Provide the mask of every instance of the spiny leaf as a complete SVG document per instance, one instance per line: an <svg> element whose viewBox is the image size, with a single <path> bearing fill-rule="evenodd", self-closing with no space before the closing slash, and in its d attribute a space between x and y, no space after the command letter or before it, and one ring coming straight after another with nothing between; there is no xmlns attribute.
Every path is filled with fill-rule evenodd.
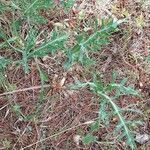
<svg viewBox="0 0 150 150"><path fill-rule="evenodd" d="M86 144L90 144L91 142L95 142L97 138L98 137L91 135L93 134L89 134L85 135L82 139L83 143Z"/></svg>
<svg viewBox="0 0 150 150"><path fill-rule="evenodd" d="M90 129L93 133L93 131L97 131L99 128L99 121L96 121L90 125Z"/></svg>
<svg viewBox="0 0 150 150"><path fill-rule="evenodd" d="M7 65L11 63L11 60L7 59L5 59L5 58L0 56L0 71L6 67Z"/></svg>
<svg viewBox="0 0 150 150"><path fill-rule="evenodd" d="M57 37L57 38L52 40L50 39L46 42L41 45L28 55L31 57L35 56L33 55L38 56L42 56L48 53L49 52L51 52L58 48L62 48L59 46L62 46L62 42L65 42L68 37L68 35L63 35L59 37Z"/></svg>

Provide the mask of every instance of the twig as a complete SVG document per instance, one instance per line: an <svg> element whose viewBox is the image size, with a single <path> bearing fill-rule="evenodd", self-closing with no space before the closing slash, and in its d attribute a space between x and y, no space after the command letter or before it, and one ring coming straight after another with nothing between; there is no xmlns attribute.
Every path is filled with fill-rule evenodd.
<svg viewBox="0 0 150 150"><path fill-rule="evenodd" d="M15 149L16 144L18 143L21 138L25 133L27 129L27 128L30 124L32 122L29 122L26 127L23 131L22 133L17 140L15 144L14 144L12 149Z"/></svg>
<svg viewBox="0 0 150 150"><path fill-rule="evenodd" d="M25 147L20 150L22 150L26 149L30 147L32 147L32 146L45 141L49 139L57 136L71 130L83 125L85 125L92 124L95 120L99 119L97 118L95 119L90 121L84 122L86 123L79 124L75 126L69 128L58 133L52 135L46 138L40 140Z"/></svg>
<svg viewBox="0 0 150 150"><path fill-rule="evenodd" d="M23 92L31 90L37 90L38 89L51 87L48 83L47 85L39 86L35 86L27 88L15 90L13 91L7 92L0 94L0 96L3 96L12 94L16 93Z"/></svg>

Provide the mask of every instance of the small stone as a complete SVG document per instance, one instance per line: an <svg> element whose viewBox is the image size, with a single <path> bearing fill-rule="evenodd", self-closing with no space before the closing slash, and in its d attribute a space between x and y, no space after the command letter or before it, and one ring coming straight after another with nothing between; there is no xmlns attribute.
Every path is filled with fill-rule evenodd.
<svg viewBox="0 0 150 150"><path fill-rule="evenodd" d="M81 138L81 136L79 135L75 135L73 139L74 139L74 142L78 145L79 145Z"/></svg>
<svg viewBox="0 0 150 150"><path fill-rule="evenodd" d="M143 144L150 140L150 135L146 134L147 133L141 134L138 133L136 136L135 141L136 139L136 142L140 143L138 144Z"/></svg>

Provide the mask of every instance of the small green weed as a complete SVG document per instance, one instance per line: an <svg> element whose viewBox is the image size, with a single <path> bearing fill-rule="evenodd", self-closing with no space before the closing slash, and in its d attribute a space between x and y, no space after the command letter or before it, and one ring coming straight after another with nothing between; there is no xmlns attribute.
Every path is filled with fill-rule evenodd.
<svg viewBox="0 0 150 150"><path fill-rule="evenodd" d="M87 144L93 142L97 139L96 137L92 135L92 132L99 129L99 123L101 122L107 126L109 126L110 122L110 121L113 117L117 117L118 119L118 121L113 131L113 133L119 140L126 139L126 144L130 146L132 150L136 149L136 145L134 139L134 135L131 129L129 128L133 125L132 124L136 125L137 124L141 124L141 122L139 121L130 120L126 120L124 116L125 112L129 112L138 113L142 114L141 111L130 108L120 108L116 103L120 96L125 95L130 95L139 96L138 92L134 90L134 88L129 86L125 86L127 80L126 78L121 81L120 83L116 83L115 80L116 76L114 73L112 82L108 84L107 85L102 83L101 81L97 80L96 76L94 77L93 82L91 82L81 83L80 81L76 81L76 84L70 87L73 88L82 88L88 86L92 92L99 96L100 97L99 106L99 120L93 124L92 124L90 133L89 133L83 137L83 142ZM111 110L107 109L109 105L110 108L111 106Z"/></svg>
<svg viewBox="0 0 150 150"><path fill-rule="evenodd" d="M82 64L82 65L86 65L86 62L90 62L91 61L90 54L93 52L100 50L101 46L109 44L109 38L113 32L117 31L117 27L119 24L119 22L115 22L112 20L111 19L109 20L105 19L107 20L102 20L102 26L100 27L98 27L97 23L95 23L96 25L94 29L94 31L91 35L87 35L89 34L85 32L84 31L76 35L76 39L75 43L71 48L67 49L66 53L67 55L67 59L65 63L65 68L69 68L74 62L78 62ZM97 22L96 20L95 22Z"/></svg>

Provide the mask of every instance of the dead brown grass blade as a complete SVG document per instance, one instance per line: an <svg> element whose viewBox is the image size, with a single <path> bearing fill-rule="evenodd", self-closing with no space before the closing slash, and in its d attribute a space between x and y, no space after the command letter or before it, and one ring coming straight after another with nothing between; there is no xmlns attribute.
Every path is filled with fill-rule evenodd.
<svg viewBox="0 0 150 150"><path fill-rule="evenodd" d="M51 87L48 83L47 85L39 86L34 86L27 88L15 90L13 91L7 92L0 94L0 96L3 96L17 93L22 92L33 90L38 90L38 89Z"/></svg>

